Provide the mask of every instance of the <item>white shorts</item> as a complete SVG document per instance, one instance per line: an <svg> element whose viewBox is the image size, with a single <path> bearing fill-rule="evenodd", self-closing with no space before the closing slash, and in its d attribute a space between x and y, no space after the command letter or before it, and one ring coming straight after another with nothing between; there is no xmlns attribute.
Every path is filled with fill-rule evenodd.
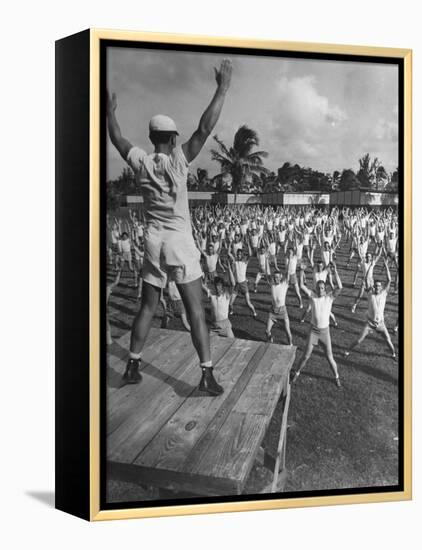
<svg viewBox="0 0 422 550"><path fill-rule="evenodd" d="M187 232L163 229L159 224L148 224L144 233L144 261L142 271L142 276L143 280L157 287L162 288L166 286L167 280L172 280L179 284L185 284L202 277L202 270L200 264L200 253L196 246L191 232Z"/></svg>

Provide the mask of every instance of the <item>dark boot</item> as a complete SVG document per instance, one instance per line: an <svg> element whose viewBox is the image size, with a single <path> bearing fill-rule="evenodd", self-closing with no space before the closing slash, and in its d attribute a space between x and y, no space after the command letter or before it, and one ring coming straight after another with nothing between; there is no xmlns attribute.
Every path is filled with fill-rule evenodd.
<svg viewBox="0 0 422 550"><path fill-rule="evenodd" d="M213 396L217 396L223 393L224 389L218 384L213 375L213 367L202 367L202 376L198 388L199 391L207 394Z"/></svg>
<svg viewBox="0 0 422 550"><path fill-rule="evenodd" d="M128 384L135 384L139 383L142 379L139 369L141 364L141 359L136 359L130 358L127 363L126 370L123 376L124 382Z"/></svg>

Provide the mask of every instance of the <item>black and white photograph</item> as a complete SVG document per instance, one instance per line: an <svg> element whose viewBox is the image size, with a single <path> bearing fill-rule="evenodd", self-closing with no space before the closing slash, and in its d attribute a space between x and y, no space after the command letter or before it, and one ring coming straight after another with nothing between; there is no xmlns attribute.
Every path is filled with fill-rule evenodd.
<svg viewBox="0 0 422 550"><path fill-rule="evenodd" d="M101 501L104 508L274 498L398 491L403 488L403 345L403 195L402 68L398 59L289 52L106 41L102 47L102 174L101 297L104 312L102 339L103 414L101 429L104 445Z"/></svg>

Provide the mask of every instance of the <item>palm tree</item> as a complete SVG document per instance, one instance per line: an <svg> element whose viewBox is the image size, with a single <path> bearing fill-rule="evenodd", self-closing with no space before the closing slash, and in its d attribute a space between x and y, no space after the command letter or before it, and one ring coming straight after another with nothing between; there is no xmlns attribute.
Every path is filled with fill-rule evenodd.
<svg viewBox="0 0 422 550"><path fill-rule="evenodd" d="M248 176L266 174L270 171L263 166L263 159L269 155L266 151L253 151L253 148L259 146L259 139L257 133L246 125L242 125L235 134L232 147L228 148L216 135L213 137L219 147L219 150L211 150L212 159L218 161L221 167L221 175L230 173L232 177L232 188L235 194L235 202L237 193L241 191Z"/></svg>

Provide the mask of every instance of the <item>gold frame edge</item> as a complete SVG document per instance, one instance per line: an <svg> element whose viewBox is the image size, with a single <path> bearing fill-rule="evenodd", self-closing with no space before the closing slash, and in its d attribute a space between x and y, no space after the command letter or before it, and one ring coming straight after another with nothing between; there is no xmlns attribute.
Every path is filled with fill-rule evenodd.
<svg viewBox="0 0 422 550"><path fill-rule="evenodd" d="M412 49L397 48L266 40L195 35L102 29L90 29L90 377L90 479L89 496L91 521L177 516L319 506L387 502L408 500L412 498L412 310L412 113ZM101 39L153 42L172 44L200 45L323 53L387 57L393 57L404 60L404 210L406 221L404 229L404 336L403 341L404 353L404 491L337 495L205 504L162 506L151 508L126 508L110 510L100 510L100 346L99 242L100 212L99 189L100 122L99 101L100 95L99 60Z"/></svg>

